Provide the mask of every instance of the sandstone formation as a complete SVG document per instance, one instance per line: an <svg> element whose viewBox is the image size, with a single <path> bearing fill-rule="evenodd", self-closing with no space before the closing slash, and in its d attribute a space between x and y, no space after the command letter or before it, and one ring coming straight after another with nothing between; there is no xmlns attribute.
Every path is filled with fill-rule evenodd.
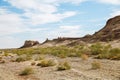
<svg viewBox="0 0 120 80"><path fill-rule="evenodd" d="M52 40L46 39L47 40L38 46L52 46L67 45L71 46L76 45L82 45L86 43L87 41L87 43L91 43L91 42L93 43L99 41L104 41L102 42L117 40L115 39L120 39L120 16L115 16L117 17L114 17L108 20L106 24L102 29L97 32L96 31L93 35L89 35L89 34L83 37L74 38L66 37L59 37L55 39ZM25 43L21 48L31 47L39 44L39 42L37 41L32 41L28 40L30 41L25 41Z"/></svg>
<svg viewBox="0 0 120 80"><path fill-rule="evenodd" d="M38 41L26 40L24 44L21 48L25 48L30 47L37 45L39 45L39 42Z"/></svg>
<svg viewBox="0 0 120 80"><path fill-rule="evenodd" d="M109 19L106 24L104 28L103 28L97 32L92 36L92 40L97 41L95 40L102 41L111 41L116 39L120 39L120 16L116 16L116 17Z"/></svg>

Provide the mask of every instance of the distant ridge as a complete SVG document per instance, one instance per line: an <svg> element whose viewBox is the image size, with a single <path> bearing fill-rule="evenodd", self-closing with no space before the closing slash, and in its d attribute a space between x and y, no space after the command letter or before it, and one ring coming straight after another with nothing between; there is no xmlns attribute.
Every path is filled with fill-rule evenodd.
<svg viewBox="0 0 120 80"><path fill-rule="evenodd" d="M114 17L108 20L106 24L102 29L97 32L96 31L93 35L89 35L89 34L83 37L74 38L66 37L59 37L55 39L52 40L46 39L46 41L40 44L38 41L33 41L29 40L25 41L24 45L21 47L19 48L24 48L36 46L36 45L43 46L52 46L67 45L82 44L82 45L86 43L86 42L88 43L100 41L104 42L108 41L112 41L118 39L120 39L120 15L115 17Z"/></svg>

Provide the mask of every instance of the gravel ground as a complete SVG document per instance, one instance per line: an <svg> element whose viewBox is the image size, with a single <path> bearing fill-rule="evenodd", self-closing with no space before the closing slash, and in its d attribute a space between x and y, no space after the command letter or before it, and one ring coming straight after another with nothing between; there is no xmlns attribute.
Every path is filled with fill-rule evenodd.
<svg viewBox="0 0 120 80"><path fill-rule="evenodd" d="M89 59L85 61L80 58L67 58L61 59L57 57L49 56L47 56L47 60L49 58L55 59L58 62L66 61L70 62L70 63L72 67L72 69L64 71L57 71L57 66L49 67L45 67L43 68L39 66L31 66L31 62L33 61L28 61L17 63L19 62L9 62L9 61L5 63L1 63L0 66L0 80L120 80L120 61L108 60L103 59L99 60L100 59L95 59L89 58ZM35 71L35 73L27 76L19 76L20 71L24 69L25 67L29 67L28 66L33 68ZM93 61L97 61L101 63L101 68L96 70L91 69L91 64Z"/></svg>

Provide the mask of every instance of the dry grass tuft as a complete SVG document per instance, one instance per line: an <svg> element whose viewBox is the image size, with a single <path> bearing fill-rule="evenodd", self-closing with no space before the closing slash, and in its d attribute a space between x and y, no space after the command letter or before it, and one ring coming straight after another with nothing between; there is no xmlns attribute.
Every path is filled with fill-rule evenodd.
<svg viewBox="0 0 120 80"><path fill-rule="evenodd" d="M58 70L57 68L58 71L67 70L71 69L71 67L69 63L67 62L62 62L64 63L60 63L58 66Z"/></svg>
<svg viewBox="0 0 120 80"><path fill-rule="evenodd" d="M33 68L28 67L26 68L22 71L20 73L21 76L30 75L28 74L33 74L34 72Z"/></svg>
<svg viewBox="0 0 120 80"><path fill-rule="evenodd" d="M101 63L96 61L94 61L90 64L92 65L92 69L100 69L101 67Z"/></svg>

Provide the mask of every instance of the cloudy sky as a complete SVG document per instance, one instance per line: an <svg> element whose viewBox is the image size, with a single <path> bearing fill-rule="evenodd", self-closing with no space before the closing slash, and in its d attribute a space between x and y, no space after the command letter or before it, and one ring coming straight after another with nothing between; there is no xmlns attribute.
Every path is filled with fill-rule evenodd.
<svg viewBox="0 0 120 80"><path fill-rule="evenodd" d="M107 20L108 19L112 17L120 14L120 0L0 0L0 48L10 48L19 47L23 44L25 40L37 40L41 42L42 42L47 38L51 39L59 37L79 37L83 36L87 34L92 34L102 28L105 24Z"/></svg>

